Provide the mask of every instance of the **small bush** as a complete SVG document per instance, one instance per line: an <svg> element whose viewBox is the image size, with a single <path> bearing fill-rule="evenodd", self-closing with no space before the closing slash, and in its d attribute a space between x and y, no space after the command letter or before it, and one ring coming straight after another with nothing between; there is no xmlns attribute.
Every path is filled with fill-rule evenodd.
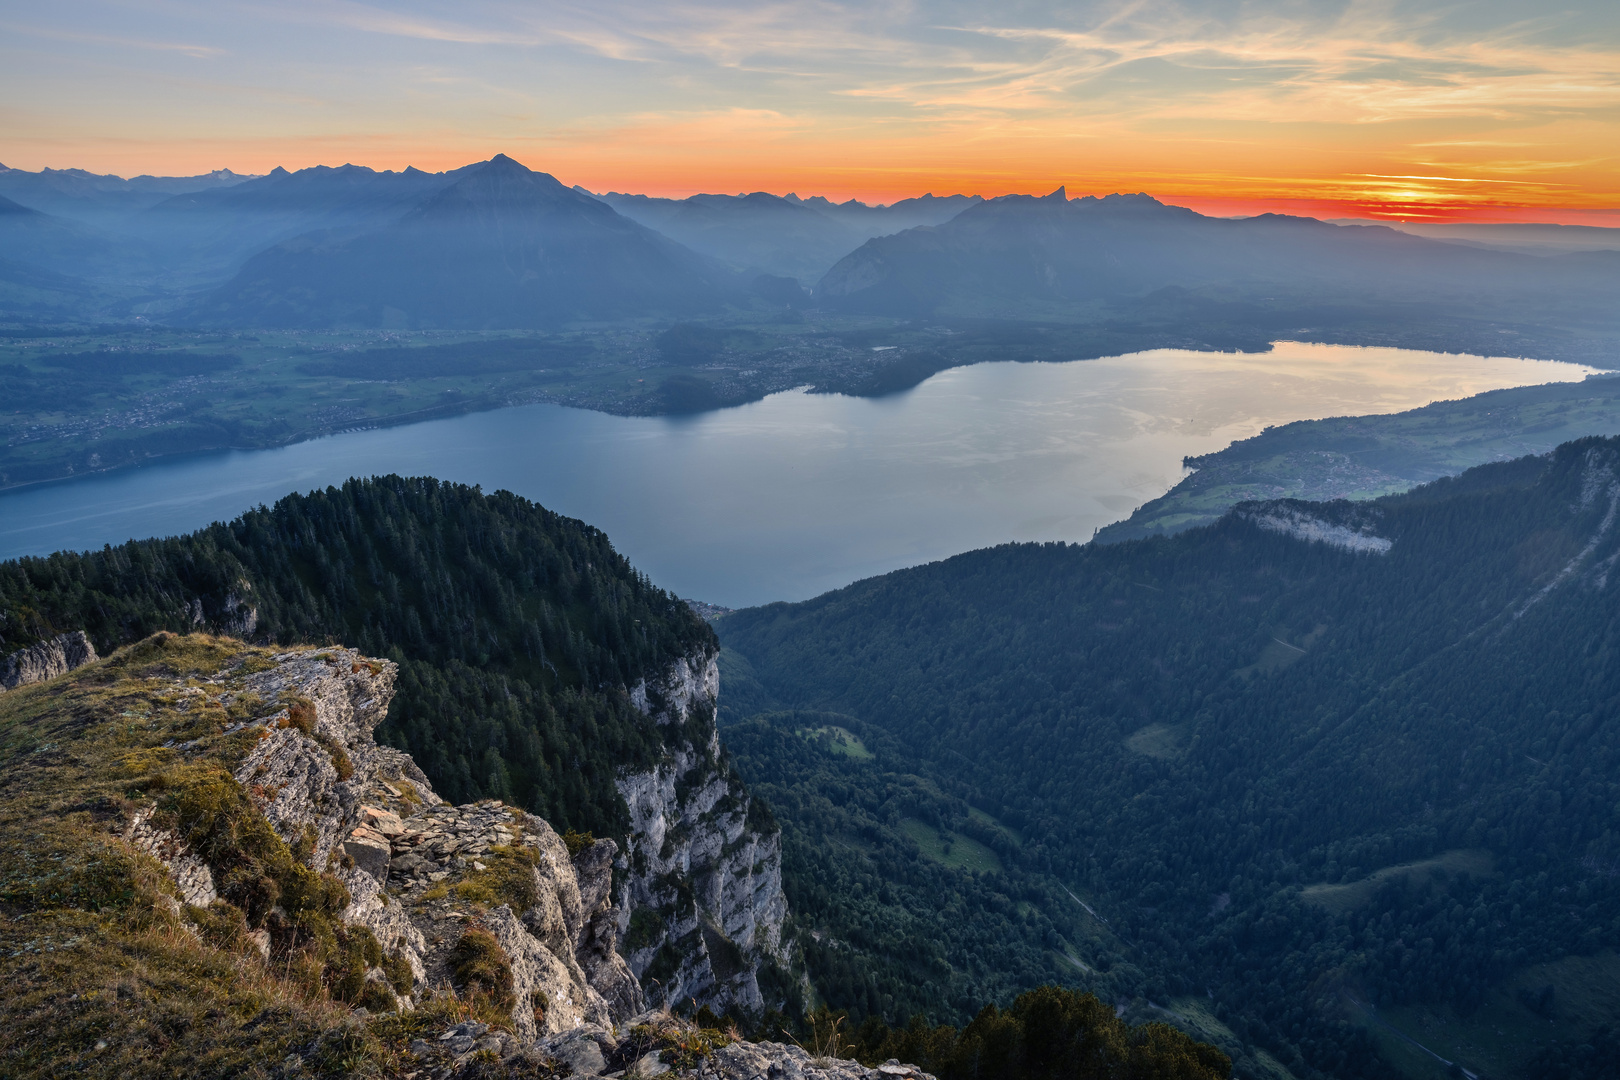
<svg viewBox="0 0 1620 1080"><path fill-rule="evenodd" d="M295 728L308 737L314 735L317 716L314 704L304 698L296 698L288 705L288 714L280 726Z"/></svg>
<svg viewBox="0 0 1620 1080"><path fill-rule="evenodd" d="M474 926L465 931L452 951L451 960L454 979L475 1009L485 1005L484 1011L499 1014L501 1021L508 1021L515 1003L514 980L509 959L493 934L486 929Z"/></svg>
<svg viewBox="0 0 1620 1080"><path fill-rule="evenodd" d="M386 955L381 965L395 991L402 995L409 994L413 990L415 978L414 973L404 951L400 950Z"/></svg>
<svg viewBox="0 0 1620 1080"><path fill-rule="evenodd" d="M534 871L539 856L534 849L523 846L494 847L483 859L488 869L474 872L453 887L457 895L471 902L484 904L491 907L507 903L515 914L521 914L539 903L539 890Z"/></svg>
<svg viewBox="0 0 1620 1080"><path fill-rule="evenodd" d="M581 851L595 843L595 836L590 832L579 832L570 828L562 835L562 839L568 851L571 858L577 857Z"/></svg>

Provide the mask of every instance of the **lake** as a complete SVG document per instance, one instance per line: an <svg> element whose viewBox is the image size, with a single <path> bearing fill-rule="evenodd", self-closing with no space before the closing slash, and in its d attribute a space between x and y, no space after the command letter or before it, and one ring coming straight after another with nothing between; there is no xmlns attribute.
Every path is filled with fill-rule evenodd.
<svg viewBox="0 0 1620 1080"><path fill-rule="evenodd" d="M190 531L287 494L374 474L426 475L513 491L600 527L643 572L677 594L729 606L802 599L874 574L1006 541L1083 540L1179 481L1183 455L1208 453L1274 424L1325 416L1392 412L1503 387L1582 379L1590 369L1571 364L1370 348L1282 343L1263 355L1164 350L1069 363L992 363L942 372L913 390L876 400L788 391L749 405L689 417L625 418L549 405L524 406L401 427L349 432L278 449L204 455L0 495L0 557L97 547L125 539Z"/></svg>

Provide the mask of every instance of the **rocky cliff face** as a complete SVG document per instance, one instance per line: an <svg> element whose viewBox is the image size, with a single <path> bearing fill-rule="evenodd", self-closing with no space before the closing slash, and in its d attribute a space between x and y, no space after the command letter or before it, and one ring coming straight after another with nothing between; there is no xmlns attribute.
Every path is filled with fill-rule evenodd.
<svg viewBox="0 0 1620 1080"><path fill-rule="evenodd" d="M625 774L618 784L631 811L632 831L622 856L614 840L577 841L574 853L545 821L494 801L455 807L442 802L409 756L372 740L392 695L396 668L345 648L280 653L272 668L249 676L219 699L224 706L250 699L287 704L226 731L250 730L258 739L233 772L283 841L342 880L351 897L342 919L370 930L382 947L409 965L416 993L457 983L454 953L469 926L490 932L511 964L515 1034L527 1040L588 1024L607 1027L654 1004L696 1002L757 1013L768 1006L758 982L762 965L786 963L779 830L754 812L747 793L724 759L713 720L719 674L713 654L684 658L657 679L634 687L631 699L666 732L667 753L652 770ZM178 841L137 816L125 838L165 861L186 903L205 907L220 895L207 866Z"/></svg>
<svg viewBox="0 0 1620 1080"><path fill-rule="evenodd" d="M375 744L371 733L386 713L396 674L394 665L337 648L281 653L270 668L238 680L217 700L223 707L253 701L284 704L226 729L256 737L233 774L283 841L312 867L332 872L349 891L343 923L367 928L388 953L408 965L411 978L391 980L406 1004L458 983L457 950L475 929L493 937L510 968L511 1029L523 1041L589 1024L605 1027L644 1009L638 982L615 948L618 919L610 904L612 864L618 846L608 839L588 844L573 854L546 821L494 801L453 807L443 803L407 754ZM220 895L208 867L178 840L137 814L125 838L162 861L173 876L185 903L204 908ZM380 965L365 975L374 982L390 978ZM261 930L260 948L269 956L270 934ZM180 691L207 697L208 687Z"/></svg>
<svg viewBox="0 0 1620 1080"><path fill-rule="evenodd" d="M723 756L714 719L718 688L717 654L705 652L680 659L657 679L644 681L632 689L631 700L665 731L666 755L652 770L625 774L617 784L631 812L632 829L621 865L625 871L618 904L623 951L651 1001L678 1004L694 1001L756 1013L781 1002L766 1000L758 979L763 967L788 962L782 929L787 907L781 886L780 831L768 817L757 812L742 784Z"/></svg>
<svg viewBox="0 0 1620 1080"><path fill-rule="evenodd" d="M613 841L557 835L545 821L497 802L446 805L408 756L372 741L394 688L396 667L343 648L273 650L218 638L160 633L85 668L0 696L0 722L12 740L0 761L0 988L0 1029L27 1036L0 1040L0 1075L65 1072L108 1080L195 1074L271 1077L368 1075L439 1080L692 1077L697 1080L931 1080L911 1066L867 1067L680 1021L652 1003L616 945L626 919L614 901L666 904L669 888L693 898L656 917L657 958L673 954L676 986L719 1002L759 997L753 967L781 950L782 907L775 828L749 820L747 799L726 767L713 734L714 657L676 666L635 698L668 731L669 752L654 770L624 777L641 825L625 858Z"/></svg>
<svg viewBox="0 0 1620 1080"><path fill-rule="evenodd" d="M98 659L95 648L82 630L63 634L12 653L0 661L0 690L12 689L55 677Z"/></svg>

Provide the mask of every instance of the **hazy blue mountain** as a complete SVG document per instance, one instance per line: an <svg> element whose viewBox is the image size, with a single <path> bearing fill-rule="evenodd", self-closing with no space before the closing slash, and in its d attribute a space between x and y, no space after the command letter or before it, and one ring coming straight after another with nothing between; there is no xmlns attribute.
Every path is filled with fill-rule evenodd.
<svg viewBox="0 0 1620 1080"><path fill-rule="evenodd" d="M1099 301L1142 295L1169 286L1308 297L1360 298L1388 303L1435 302L1475 307L1502 298L1535 302L1543 313L1612 316L1618 265L1593 253L1546 259L1437 242L1378 226L1336 226L1312 219L1268 214L1246 219L1212 218L1138 194L1069 200L1061 189L1046 197L1006 196L972 207L945 224L873 239L839 262L817 286L822 304L850 311L914 314L943 311L983 314L1025 314L1083 310Z"/></svg>
<svg viewBox="0 0 1620 1080"><path fill-rule="evenodd" d="M838 261L868 239L921 225L940 224L979 200L978 196L923 197L885 206L870 206L853 200L839 205L819 196L807 199L758 192L742 195L700 194L681 200L617 193L599 196L619 212L702 253L716 257L740 270L794 278L811 285Z"/></svg>
<svg viewBox="0 0 1620 1080"><path fill-rule="evenodd" d="M154 247L167 264L197 276L216 275L216 279L236 270L248 257L287 239L322 230L365 230L393 223L433 194L453 184L470 166L444 173L428 173L411 167L395 173L348 164L338 167L317 166L293 172L278 168L269 174L234 185L184 193L166 199L130 218L124 226Z"/></svg>
<svg viewBox="0 0 1620 1080"><path fill-rule="evenodd" d="M868 204L852 199L842 203L835 203L820 195L801 200L794 193L786 196L787 200L809 206L834 219L861 228L871 236L884 235L920 226L938 225L950 220L963 211L984 201L980 195L964 195L936 196L931 193L922 196L898 201L891 204Z"/></svg>
<svg viewBox="0 0 1620 1080"><path fill-rule="evenodd" d="M191 177L157 177L145 175L127 179L111 175L95 174L82 169L45 169L33 172L0 166L0 194L32 208L65 217L106 225L155 205L176 194L228 187L251 179L226 169Z"/></svg>
<svg viewBox="0 0 1620 1080"><path fill-rule="evenodd" d="M1542 223L1402 223L1390 226L1402 232L1448 242L1498 250L1540 255L1602 250L1620 251L1620 228ZM1347 219L1333 224L1381 224L1365 220Z"/></svg>
<svg viewBox="0 0 1620 1080"><path fill-rule="evenodd" d="M789 277L812 284L835 263L869 236L810 207L762 191L739 196L703 194L680 200L613 193L600 197L618 212L701 253L715 257L740 270Z"/></svg>
<svg viewBox="0 0 1620 1080"><path fill-rule="evenodd" d="M0 195L0 251L13 268L12 273L25 276L37 270L51 276L56 285L62 285L61 277L107 280L139 278L153 273L153 265L148 252L138 243L83 223L31 208Z"/></svg>
<svg viewBox="0 0 1620 1080"><path fill-rule="evenodd" d="M471 168L392 224L368 232L336 231L294 238L253 257L230 282L202 298L180 317L201 323L258 326L394 326L480 328L543 326L570 320L697 312L716 308L742 284L716 263L616 213L610 206L501 155Z"/></svg>

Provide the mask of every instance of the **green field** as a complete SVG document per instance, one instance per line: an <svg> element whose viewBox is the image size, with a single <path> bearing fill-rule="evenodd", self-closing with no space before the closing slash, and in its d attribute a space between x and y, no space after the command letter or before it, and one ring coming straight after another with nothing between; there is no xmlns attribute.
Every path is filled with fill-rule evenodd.
<svg viewBox="0 0 1620 1080"><path fill-rule="evenodd" d="M1171 760L1180 757L1185 747L1185 725L1173 726L1155 722L1139 730L1124 740L1127 748L1142 755L1162 760Z"/></svg>
<svg viewBox="0 0 1620 1080"><path fill-rule="evenodd" d="M824 749L829 753L859 761L873 760L874 756L867 748L859 737L843 727L830 725L798 732L802 737Z"/></svg>
<svg viewBox="0 0 1620 1080"><path fill-rule="evenodd" d="M1000 859L990 848L968 837L946 830L939 830L917 819L905 818L900 823L901 831L916 843L926 857L950 868L985 873L1000 873L1003 868Z"/></svg>

